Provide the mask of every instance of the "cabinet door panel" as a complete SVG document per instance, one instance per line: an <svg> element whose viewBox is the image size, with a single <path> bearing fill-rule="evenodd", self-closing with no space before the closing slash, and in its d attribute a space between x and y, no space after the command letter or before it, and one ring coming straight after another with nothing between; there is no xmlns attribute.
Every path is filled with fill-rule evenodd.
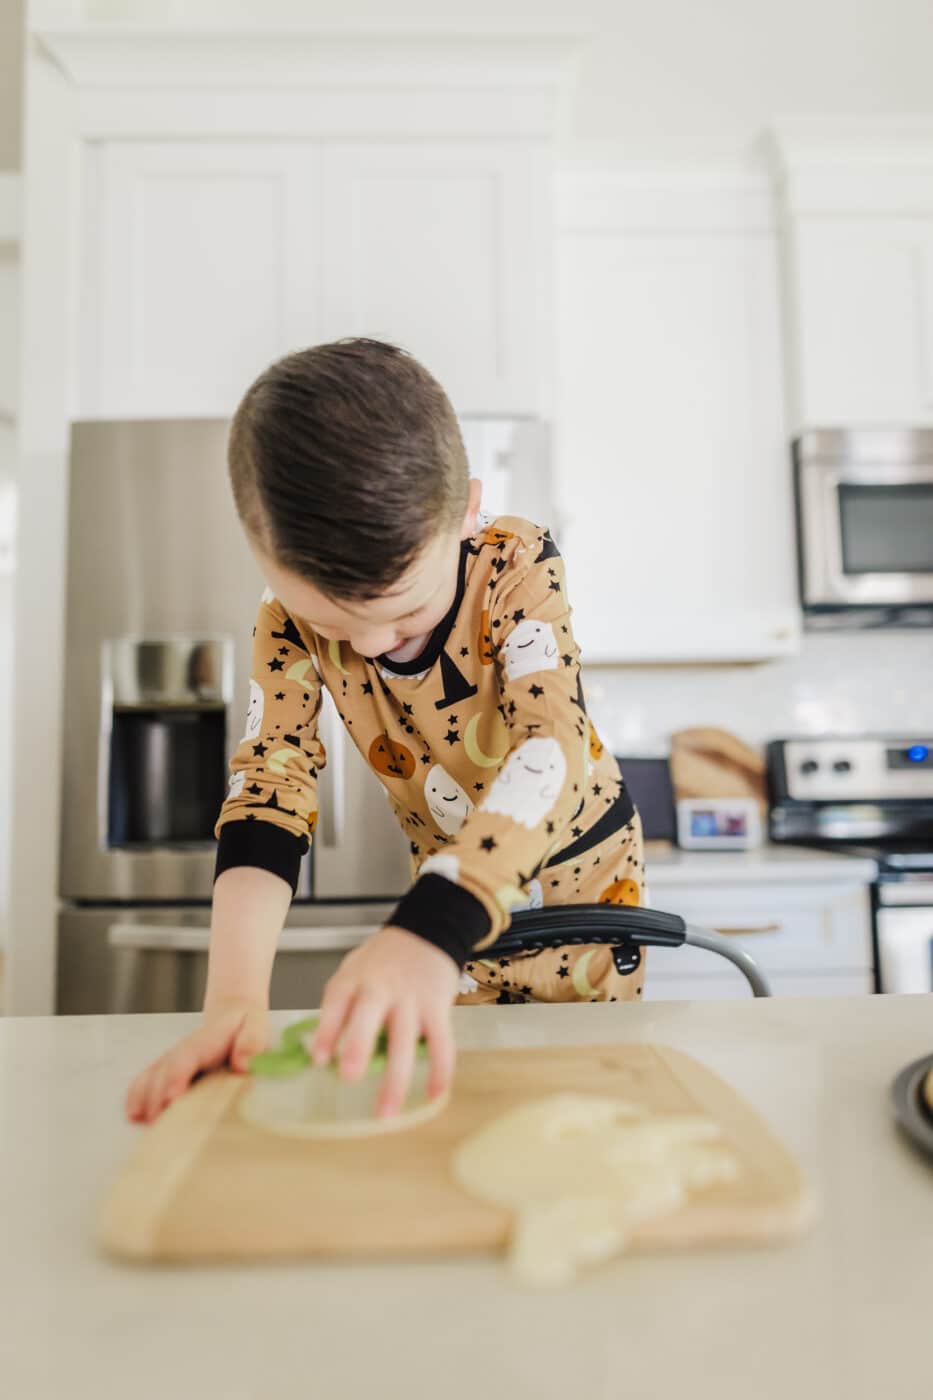
<svg viewBox="0 0 933 1400"><path fill-rule="evenodd" d="M933 422L933 222L907 219L878 221L806 220L797 229L794 246L796 317L798 328L798 392L800 421L810 426L826 425L865 426Z"/></svg>
<svg viewBox="0 0 933 1400"><path fill-rule="evenodd" d="M560 496L560 526L579 638L589 660L619 661L752 659L793 649L797 633L789 470L782 415L776 257L772 238L733 235L694 237L617 233L598 235L564 234L558 244L557 352L558 356L557 473Z"/></svg>
<svg viewBox="0 0 933 1400"><path fill-rule="evenodd" d="M78 408L85 416L210 416L230 413L249 382L272 358L316 337L317 252L314 222L319 157L316 148L270 143L159 143L107 143L98 156L88 212L89 246L95 253L86 288L87 333Z"/></svg>
<svg viewBox="0 0 933 1400"><path fill-rule="evenodd" d="M367 335L399 343L419 357L441 381L460 412L533 411L536 399L540 280L533 250L541 184L536 156L526 148L389 143L385 145L329 144L324 152L324 315L328 336Z"/></svg>

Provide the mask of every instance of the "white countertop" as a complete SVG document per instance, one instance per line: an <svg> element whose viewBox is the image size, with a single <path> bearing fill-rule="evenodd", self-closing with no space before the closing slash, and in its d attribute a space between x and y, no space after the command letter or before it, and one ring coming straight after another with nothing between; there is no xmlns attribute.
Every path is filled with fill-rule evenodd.
<svg viewBox="0 0 933 1400"><path fill-rule="evenodd" d="M905 1063L933 1050L933 996L839 1000L469 1008L454 1012L462 1047L647 1041L680 1047L713 1068L753 1101L811 1174L822 1202L822 1221L810 1237L784 1248L631 1256L602 1269L571 1291L544 1295L518 1293L494 1259L396 1265L307 1265L189 1270L117 1267L95 1254L91 1232L99 1198L138 1134L121 1117L121 1098L130 1074L196 1021L191 1016L0 1020L0 1388L13 1399L164 1400L167 1394L209 1400L261 1400L288 1394L346 1397L542 1400L678 1400L876 1399L920 1396L929 1386L930 1301L933 1295L933 1166L914 1155L893 1129L887 1099L889 1082Z"/></svg>
<svg viewBox="0 0 933 1400"><path fill-rule="evenodd" d="M834 881L855 884L872 883L877 873L876 863L870 859L790 846L766 844L759 848L747 851L693 851L674 849L664 851L650 848L645 858L650 890L670 886L788 882L815 883Z"/></svg>

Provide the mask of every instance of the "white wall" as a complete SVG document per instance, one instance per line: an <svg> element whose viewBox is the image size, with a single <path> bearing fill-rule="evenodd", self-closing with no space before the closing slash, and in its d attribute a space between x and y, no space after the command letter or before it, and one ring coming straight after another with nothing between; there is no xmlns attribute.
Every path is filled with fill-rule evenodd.
<svg viewBox="0 0 933 1400"><path fill-rule="evenodd" d="M748 159L774 113L929 112L933 109L933 87L929 79L933 40L933 4L928 0L676 0L469 0L405 0L387 21L385 0L294 0L83 0L51 0L60 11L100 17L219 19L227 23L282 19L327 23L369 20L394 30L398 15L439 25L496 23L507 29L509 20L560 24L594 36L584 55L579 84L565 125L565 154L579 161L732 161Z"/></svg>
<svg viewBox="0 0 933 1400"><path fill-rule="evenodd" d="M820 733L901 732L929 738L933 730L933 651L929 632L881 632L805 636L799 655L759 665L607 668L584 666L588 706L603 739L617 754L663 751L670 733L695 725L723 727L756 746L771 738Z"/></svg>

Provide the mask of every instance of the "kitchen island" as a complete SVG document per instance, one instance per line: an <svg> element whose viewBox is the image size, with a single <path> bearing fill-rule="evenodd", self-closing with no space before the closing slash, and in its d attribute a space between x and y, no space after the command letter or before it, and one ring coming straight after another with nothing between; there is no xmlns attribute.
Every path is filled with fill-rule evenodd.
<svg viewBox="0 0 933 1400"><path fill-rule="evenodd" d="M92 1234L100 1198L140 1132L122 1120L121 1098L130 1075L196 1021L180 1016L0 1020L0 1388L14 1400L65 1396L250 1400L291 1393L320 1397L523 1397L754 1400L917 1396L929 1392L933 1245L933 1169L896 1134L888 1106L888 1085L903 1064L933 1050L933 996L590 1006L462 1008L454 1013L461 1048L647 1042L676 1046L708 1065L757 1105L770 1126L799 1157L819 1193L821 1220L808 1237L783 1247L627 1256L599 1270L568 1292L520 1293L494 1258L396 1264L318 1264L182 1269L117 1266L97 1254Z"/></svg>

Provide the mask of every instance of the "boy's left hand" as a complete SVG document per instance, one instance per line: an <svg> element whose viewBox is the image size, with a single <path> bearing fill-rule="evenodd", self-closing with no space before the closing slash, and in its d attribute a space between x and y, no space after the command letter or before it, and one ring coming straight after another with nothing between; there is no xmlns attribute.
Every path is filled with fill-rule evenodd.
<svg viewBox="0 0 933 1400"><path fill-rule="evenodd" d="M346 956L326 986L319 1025L310 1049L316 1064L326 1064L337 1054L340 1074L349 1081L358 1080L366 1070L380 1029L387 1027L389 1043L388 1061L378 1104L380 1117L397 1113L405 1102L412 1075L418 1038L423 1033L427 1040L431 1066L427 1088L429 1098L437 1097L450 1086L455 1056L450 1010L459 988L459 968L450 956L418 936L398 927L386 926Z"/></svg>

